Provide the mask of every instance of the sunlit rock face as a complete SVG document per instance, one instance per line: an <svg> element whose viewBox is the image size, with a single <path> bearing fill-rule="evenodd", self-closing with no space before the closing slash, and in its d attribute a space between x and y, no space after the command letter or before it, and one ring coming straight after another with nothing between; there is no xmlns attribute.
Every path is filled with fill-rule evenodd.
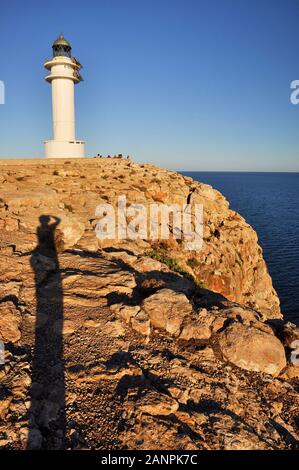
<svg viewBox="0 0 299 470"><path fill-rule="evenodd" d="M2 244L8 246L14 245L16 251L25 251L34 247L39 216L50 213L62 219L56 234L60 241L61 247L69 248L75 246L96 250L100 247L119 246L124 242L112 240L98 240L95 236L95 228L96 222L95 209L99 203L110 203L116 207L120 195L126 196L127 204L138 203L148 206L154 203L177 204L181 207L188 202L192 204L203 204L204 217L203 226L203 236L204 242L201 250L192 252L183 249L182 241L173 239L159 243L158 249L179 260L185 269L195 276L209 289L222 294L232 300L256 309L268 318L277 318L281 316L278 297L273 287L255 232L239 214L229 209L229 204L221 194L210 186L193 181L191 178L150 165L139 165L122 158L93 158L95 159L50 161L1 162L1 192L0 223ZM157 249L157 244L148 239L144 244L139 242L140 249L147 251L153 247Z"/></svg>
<svg viewBox="0 0 299 470"><path fill-rule="evenodd" d="M150 165L139 165L120 158L97 159L0 162L0 339L4 344L5 365L0 365L0 380L3 392L0 397L0 448L7 449L265 449L295 449L298 442L298 366L291 362L290 349L299 336L298 330L291 324L283 325L277 296L273 289L255 233L238 214L230 210L222 195L210 187ZM198 202L204 205L204 243L201 251L185 251L181 240L100 240L95 236L97 204L109 202L116 207L118 195L126 195L128 204L175 203Z"/></svg>

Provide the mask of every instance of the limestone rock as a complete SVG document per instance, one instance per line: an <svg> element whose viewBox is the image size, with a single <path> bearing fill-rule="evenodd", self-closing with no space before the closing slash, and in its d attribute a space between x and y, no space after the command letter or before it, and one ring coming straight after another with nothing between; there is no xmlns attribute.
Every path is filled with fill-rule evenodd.
<svg viewBox="0 0 299 470"><path fill-rule="evenodd" d="M12 397L10 397L6 399L2 399L0 402L0 417L3 421L9 410L9 409L12 399Z"/></svg>
<svg viewBox="0 0 299 470"><path fill-rule="evenodd" d="M7 218L3 220L0 221L4 224L3 225L1 228L9 232L13 232L18 230L19 226L19 222L18 219L12 218Z"/></svg>
<svg viewBox="0 0 299 470"><path fill-rule="evenodd" d="M106 323L102 329L103 333L105 333L107 336L116 337L124 336L125 334L125 330L122 325L121 322L116 320L117 321L110 321Z"/></svg>
<svg viewBox="0 0 299 470"><path fill-rule="evenodd" d="M56 242L58 250L63 250L71 248L77 243L82 236L85 230L85 224L73 217L68 217L64 216L57 227L55 233Z"/></svg>
<svg viewBox="0 0 299 470"><path fill-rule="evenodd" d="M86 320L85 319L84 323L83 323L86 328L99 328L101 325L101 323L97 321L90 319Z"/></svg>
<svg viewBox="0 0 299 470"><path fill-rule="evenodd" d="M112 311L117 312L117 313L126 323L130 323L133 318L140 312L140 306L132 306L120 304L114 304L110 307Z"/></svg>
<svg viewBox="0 0 299 470"><path fill-rule="evenodd" d="M75 331L76 327L74 323L70 320L65 320L63 323L62 334L65 335L71 334ZM57 331L59 329L59 325L57 325L56 328Z"/></svg>
<svg viewBox="0 0 299 470"><path fill-rule="evenodd" d="M151 324L150 320L148 316L145 312L141 310L131 319L131 324L134 330L143 335L149 337L151 330Z"/></svg>
<svg viewBox="0 0 299 470"><path fill-rule="evenodd" d="M179 336L184 318L193 312L192 306L185 295L169 289L162 289L144 300L142 307L145 312L149 317L152 327L155 328L164 330L174 336Z"/></svg>
<svg viewBox="0 0 299 470"><path fill-rule="evenodd" d="M26 209L31 208L38 208L44 205L50 205L57 202L57 196L55 191L51 189L47 188L43 188L43 190L40 190L39 185L35 185L34 191L26 189L26 182L24 182L23 190L17 195L15 194L7 194L3 193L4 201L5 199L9 209L15 214L23 213Z"/></svg>
<svg viewBox="0 0 299 470"><path fill-rule="evenodd" d="M219 345L224 358L241 368L248 370L265 373L277 376L286 365L286 360L284 348L280 342L275 336L261 331L255 328L244 326L238 323L234 323L223 331L219 335Z"/></svg>
<svg viewBox="0 0 299 470"><path fill-rule="evenodd" d="M192 339L199 340L208 340L211 336L212 332L211 330L211 326L214 320L214 316L207 316L207 317L192 319L188 320L184 325L181 333L179 337L180 339L188 341Z"/></svg>
<svg viewBox="0 0 299 470"><path fill-rule="evenodd" d="M283 327L283 341L286 347L293 348L293 346L294 342L299 341L299 333L299 328L296 327L296 325L291 323L292 322L287 322ZM299 342L298 343L298 349L299 347Z"/></svg>
<svg viewBox="0 0 299 470"><path fill-rule="evenodd" d="M289 379L299 378L299 364L297 365L288 365L287 367L281 375L282 378Z"/></svg>
<svg viewBox="0 0 299 470"><path fill-rule="evenodd" d="M37 449L102 449L109 448L178 450L267 449L297 449L299 441L297 367L286 364L284 350L276 335L282 340L288 354L297 334L296 327L266 320L280 317L279 303L270 278L254 230L229 205L219 191L174 172L113 158L70 160L0 161L0 340L5 339L5 364L0 366L0 448L21 450L28 447L29 427L31 431L29 447ZM136 202L146 205L162 200L169 204L185 204L187 200L204 205L204 245L200 252L183 251L184 240L109 240L101 248L94 230L97 223L95 208L100 202L108 202L115 206L119 193L127 196L127 205ZM41 215L61 219L55 230L56 250L42 250L39 243ZM265 372L279 377L266 376L258 372ZM169 228L175 229L170 219Z"/></svg>
<svg viewBox="0 0 299 470"><path fill-rule="evenodd" d="M8 301L6 302L0 303L0 339L5 342L17 342L21 337L20 327L21 319L19 313L12 302Z"/></svg>
<svg viewBox="0 0 299 470"><path fill-rule="evenodd" d="M148 391L145 395L137 404L139 410L145 413L155 416L167 416L173 413L178 410L179 406L178 402L169 396L160 394L154 391Z"/></svg>
<svg viewBox="0 0 299 470"><path fill-rule="evenodd" d="M220 293L231 300L252 307L263 314L267 318L281 318L278 298L273 288L256 234L240 215L230 209L227 201L220 193L208 185L197 182L178 174L150 165L139 165L120 159L103 159L84 159L84 162L62 160L53 163L45 160L27 161L1 161L2 179L0 198L0 227L5 227L5 220L11 220L7 225L8 230L1 229L0 241L3 247L15 246L15 250L23 253L34 249L36 245L36 231L40 215L49 214L60 218L61 222L56 231L56 238L60 249L71 248L77 244L83 249L96 252L99 246L109 248L123 244L135 246L135 252L143 253L151 248L152 243L151 239L130 241L106 240L99 241L95 236L94 228L96 224L95 209L100 202L109 202L116 206L118 194L126 195L128 205L137 202L147 205L157 199L157 195L163 195L162 200L166 203L184 205L189 196L192 203L199 203L204 205L204 244L200 251L192 253L184 251L179 243L168 243L166 250L168 255L179 260L186 270L195 275L209 289ZM150 272L164 270L165 266L158 261L141 257L135 261L135 270L139 272ZM193 268L187 266L191 258Z"/></svg>

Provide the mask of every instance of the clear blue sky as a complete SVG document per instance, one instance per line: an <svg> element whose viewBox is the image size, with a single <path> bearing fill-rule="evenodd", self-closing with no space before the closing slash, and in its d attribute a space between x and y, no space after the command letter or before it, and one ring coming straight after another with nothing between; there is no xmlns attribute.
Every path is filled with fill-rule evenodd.
<svg viewBox="0 0 299 470"><path fill-rule="evenodd" d="M154 163L173 169L200 170L226 170L299 171L299 106L290 104L290 82L299 78L298 46L299 42L299 0L68 0L64 1L11 0L0 3L0 79L6 84L6 105L0 105L0 154L2 158L43 156L43 140L51 138L51 102L50 87L44 80L43 62L50 56L53 41L62 31L73 47L73 54L82 62L84 82L76 87L77 137L87 140L86 150L88 155L122 153L132 155L137 161Z"/></svg>

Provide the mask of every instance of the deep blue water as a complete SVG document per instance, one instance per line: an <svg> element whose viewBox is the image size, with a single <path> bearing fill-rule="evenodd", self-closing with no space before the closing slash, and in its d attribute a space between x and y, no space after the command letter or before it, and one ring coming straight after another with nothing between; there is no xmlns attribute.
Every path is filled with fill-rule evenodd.
<svg viewBox="0 0 299 470"><path fill-rule="evenodd" d="M299 173L252 173L230 172L183 172L184 175L189 176L198 181L209 184L220 191L230 201L230 207L239 212L256 231L258 235L260 244L263 248L265 259L275 287L281 300L282 311L288 320L299 323Z"/></svg>

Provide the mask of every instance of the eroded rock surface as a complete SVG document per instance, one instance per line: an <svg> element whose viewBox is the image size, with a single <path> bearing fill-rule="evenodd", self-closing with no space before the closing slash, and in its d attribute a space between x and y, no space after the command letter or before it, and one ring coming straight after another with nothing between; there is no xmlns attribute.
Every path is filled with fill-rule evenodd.
<svg viewBox="0 0 299 470"><path fill-rule="evenodd" d="M139 165L128 160L109 158L84 159L51 161L41 160L0 162L1 181L0 202L0 229L2 233L2 243L13 247L17 251L25 252L34 249L39 216L43 214L51 214L62 219L56 234L61 249L70 248L76 244L91 251L99 249L99 244L93 233L96 225L95 209L101 202L116 205L119 196L126 196L127 204L138 203L148 205L154 203L178 204L180 208L188 202L192 204L204 204L204 242L202 250L196 252L182 251L182 244L175 240L163 244L168 254L179 260L186 270L193 274L209 289L220 293L231 300L253 308L264 314L268 318L280 318L279 301L272 284L255 232L238 213L230 209L227 200L217 191L208 185L196 182L188 177L150 165ZM156 244L149 240L139 247L145 251L150 249ZM100 247L111 246L112 240L103 240ZM172 224L171 231L176 230Z"/></svg>
<svg viewBox="0 0 299 470"><path fill-rule="evenodd" d="M238 323L234 323L223 331L220 335L220 346L223 356L232 363L244 369L249 370L268 373L272 375L278 375L286 366L286 362L285 351L280 341L273 335L272 331L266 332L255 327L247 326Z"/></svg>
<svg viewBox="0 0 299 470"><path fill-rule="evenodd" d="M298 448L298 416L299 404L297 367L289 363L289 344L299 333L293 326L283 326L281 320L269 321L269 317L279 317L278 302L252 230L239 216L232 214L221 195L210 188L152 166L141 166L120 160L100 160L86 162L32 163L21 167L16 164L1 165L2 175L0 214L0 334L5 344L5 365L0 367L0 449L283 449ZM205 199L211 210L209 217L223 227L233 217L234 223L219 236L213 234L220 244L209 242L210 258L206 259L203 271L211 276L215 265L226 271L229 287L217 293L172 270L164 263L145 255L151 246L145 241L100 247L94 235L94 207L100 198L113 200L120 187L133 201L174 198L183 201L193 184L198 197ZM66 216L78 219L78 226L69 232L58 230L60 224L49 226ZM242 255L244 266L237 272L233 261L241 234L246 246ZM179 247L175 246L168 253L179 253ZM36 184L38 170L40 185Z"/></svg>

